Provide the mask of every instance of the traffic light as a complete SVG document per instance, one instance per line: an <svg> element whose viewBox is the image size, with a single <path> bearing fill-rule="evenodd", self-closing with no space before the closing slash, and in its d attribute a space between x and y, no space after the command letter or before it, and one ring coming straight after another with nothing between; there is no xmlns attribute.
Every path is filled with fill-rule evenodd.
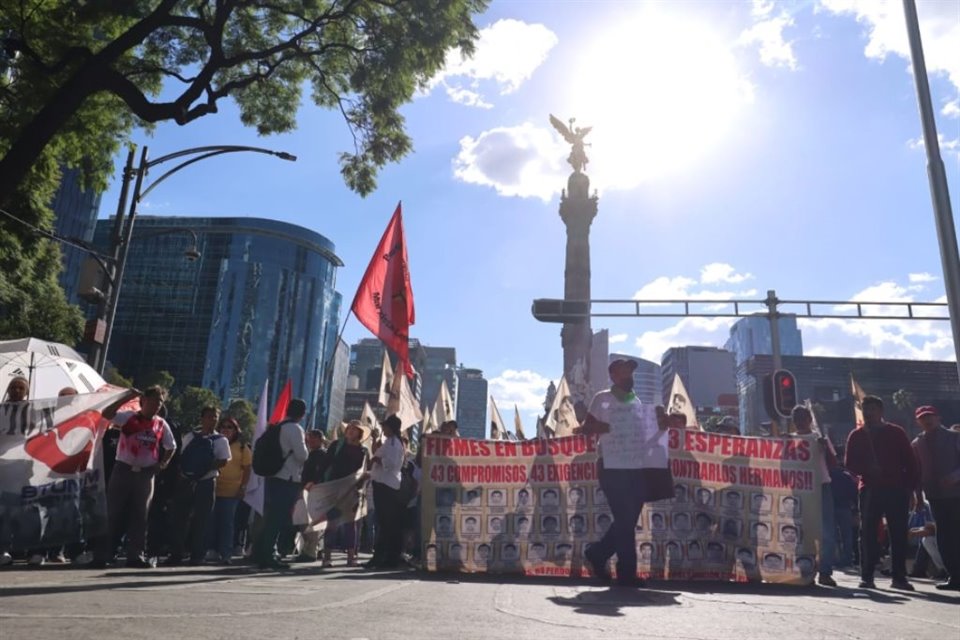
<svg viewBox="0 0 960 640"><path fill-rule="evenodd" d="M571 301L560 299L535 299L532 306L532 313L535 319L542 322L559 323L579 323L586 322L590 316L590 306L589 301Z"/></svg>
<svg viewBox="0 0 960 640"><path fill-rule="evenodd" d="M798 396L796 380L792 373L783 369L774 372L771 379L773 407L776 413L785 418L790 417L794 408L798 403Z"/></svg>

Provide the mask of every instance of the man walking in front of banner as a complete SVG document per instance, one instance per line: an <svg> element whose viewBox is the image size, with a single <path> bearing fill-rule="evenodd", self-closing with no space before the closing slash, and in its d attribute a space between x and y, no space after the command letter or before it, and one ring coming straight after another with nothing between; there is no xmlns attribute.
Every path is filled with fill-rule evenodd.
<svg viewBox="0 0 960 640"><path fill-rule="evenodd" d="M878 534L881 518L886 517L892 557L892 587L908 591L915 590L906 578L906 558L909 500L919 481L917 462L904 428L884 421L882 400L874 396L865 396L861 403L864 425L850 432L847 440L845 466L859 477L861 517L861 577L860 588L875 588L874 572L880 553Z"/></svg>
<svg viewBox="0 0 960 640"><path fill-rule="evenodd" d="M921 406L915 410L915 417L923 431L912 443L920 465L922 492L929 502L936 527L937 546L949 575L949 579L935 588L942 590L960 591L960 433L942 427L939 411L934 406ZM918 491L917 504L923 506L923 496Z"/></svg>
<svg viewBox="0 0 960 640"><path fill-rule="evenodd" d="M302 399L294 398L289 403L285 418L280 424L268 426L268 429L279 429L279 450L284 462L277 473L265 478L263 528L254 545L253 559L260 569L286 569L290 566L274 558L274 550L279 535L284 528L292 526L292 510L302 491L301 482L301 472L308 455L305 439L305 433L299 422L306 414L306 404Z"/></svg>
<svg viewBox="0 0 960 640"><path fill-rule="evenodd" d="M673 498L673 485L670 473L664 432L670 427L662 408L641 403L633 391L633 372L637 365L633 360L617 359L610 364L608 371L613 384L609 390L599 392L593 397L584 425L575 429L575 433L600 434L599 481L613 515L613 522L603 537L585 552L585 558L593 574L606 582L611 578L606 564L613 555L617 554L617 583L622 586L642 586L643 582L637 578L637 559L635 528L645 502Z"/></svg>

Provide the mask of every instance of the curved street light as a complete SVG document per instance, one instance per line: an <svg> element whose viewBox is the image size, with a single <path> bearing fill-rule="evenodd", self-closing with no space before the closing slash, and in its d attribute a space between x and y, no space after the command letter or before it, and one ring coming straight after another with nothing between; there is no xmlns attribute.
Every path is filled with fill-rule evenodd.
<svg viewBox="0 0 960 640"><path fill-rule="evenodd" d="M242 152L251 152L271 155L286 161L297 161L297 156L288 153L258 147L239 145L215 145L190 148L174 152L148 161L148 146L142 148L138 167L133 167L135 148L130 149L123 172L120 194L112 237L112 250L109 261L112 267L104 270L107 280L103 303L99 304L94 330L87 333L93 337L88 361L100 374L104 372L121 287L139 203L144 197L165 180L188 166L209 158L229 153ZM145 188L143 184L149 170L158 165L181 158L189 158L164 173ZM187 259L193 261L200 258L196 232L188 229L166 230L155 235L186 231L193 235L194 245L185 252ZM128 214L124 215L130 183L135 178ZM99 260L101 267L108 266ZM97 339L102 334L102 340Z"/></svg>

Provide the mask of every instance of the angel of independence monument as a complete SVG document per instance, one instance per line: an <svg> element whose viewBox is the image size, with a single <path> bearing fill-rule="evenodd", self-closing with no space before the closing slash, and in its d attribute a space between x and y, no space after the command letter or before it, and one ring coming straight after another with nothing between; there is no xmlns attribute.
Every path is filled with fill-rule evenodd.
<svg viewBox="0 0 960 640"><path fill-rule="evenodd" d="M588 161L583 140L593 127L574 127L575 119L571 118L568 126L551 114L550 122L572 146L568 161L573 170L567 181L567 188L562 192L559 209L559 214L566 227L567 235L564 280L564 304L576 307L578 302L585 304L591 299L591 281L589 236L591 224L598 211L598 198L596 194L590 196L590 179L584 171ZM564 323L561 332L561 339L563 351L563 371L576 404L589 402L591 373L590 369L592 330L587 308L582 318Z"/></svg>

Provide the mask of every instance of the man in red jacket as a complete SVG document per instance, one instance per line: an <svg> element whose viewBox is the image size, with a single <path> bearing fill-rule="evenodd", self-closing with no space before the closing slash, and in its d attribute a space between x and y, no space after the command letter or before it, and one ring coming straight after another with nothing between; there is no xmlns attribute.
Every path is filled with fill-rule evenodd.
<svg viewBox="0 0 960 640"><path fill-rule="evenodd" d="M917 463L909 440L902 427L885 421L883 417L883 402L876 396L867 396L862 401L864 425L852 431L847 438L845 466L859 477L860 507L862 516L861 537L861 588L875 588L873 576L879 557L878 529L882 517L886 517L892 557L892 587L909 591L915 590L906 578L906 564L907 529L910 494L916 490L919 479Z"/></svg>

